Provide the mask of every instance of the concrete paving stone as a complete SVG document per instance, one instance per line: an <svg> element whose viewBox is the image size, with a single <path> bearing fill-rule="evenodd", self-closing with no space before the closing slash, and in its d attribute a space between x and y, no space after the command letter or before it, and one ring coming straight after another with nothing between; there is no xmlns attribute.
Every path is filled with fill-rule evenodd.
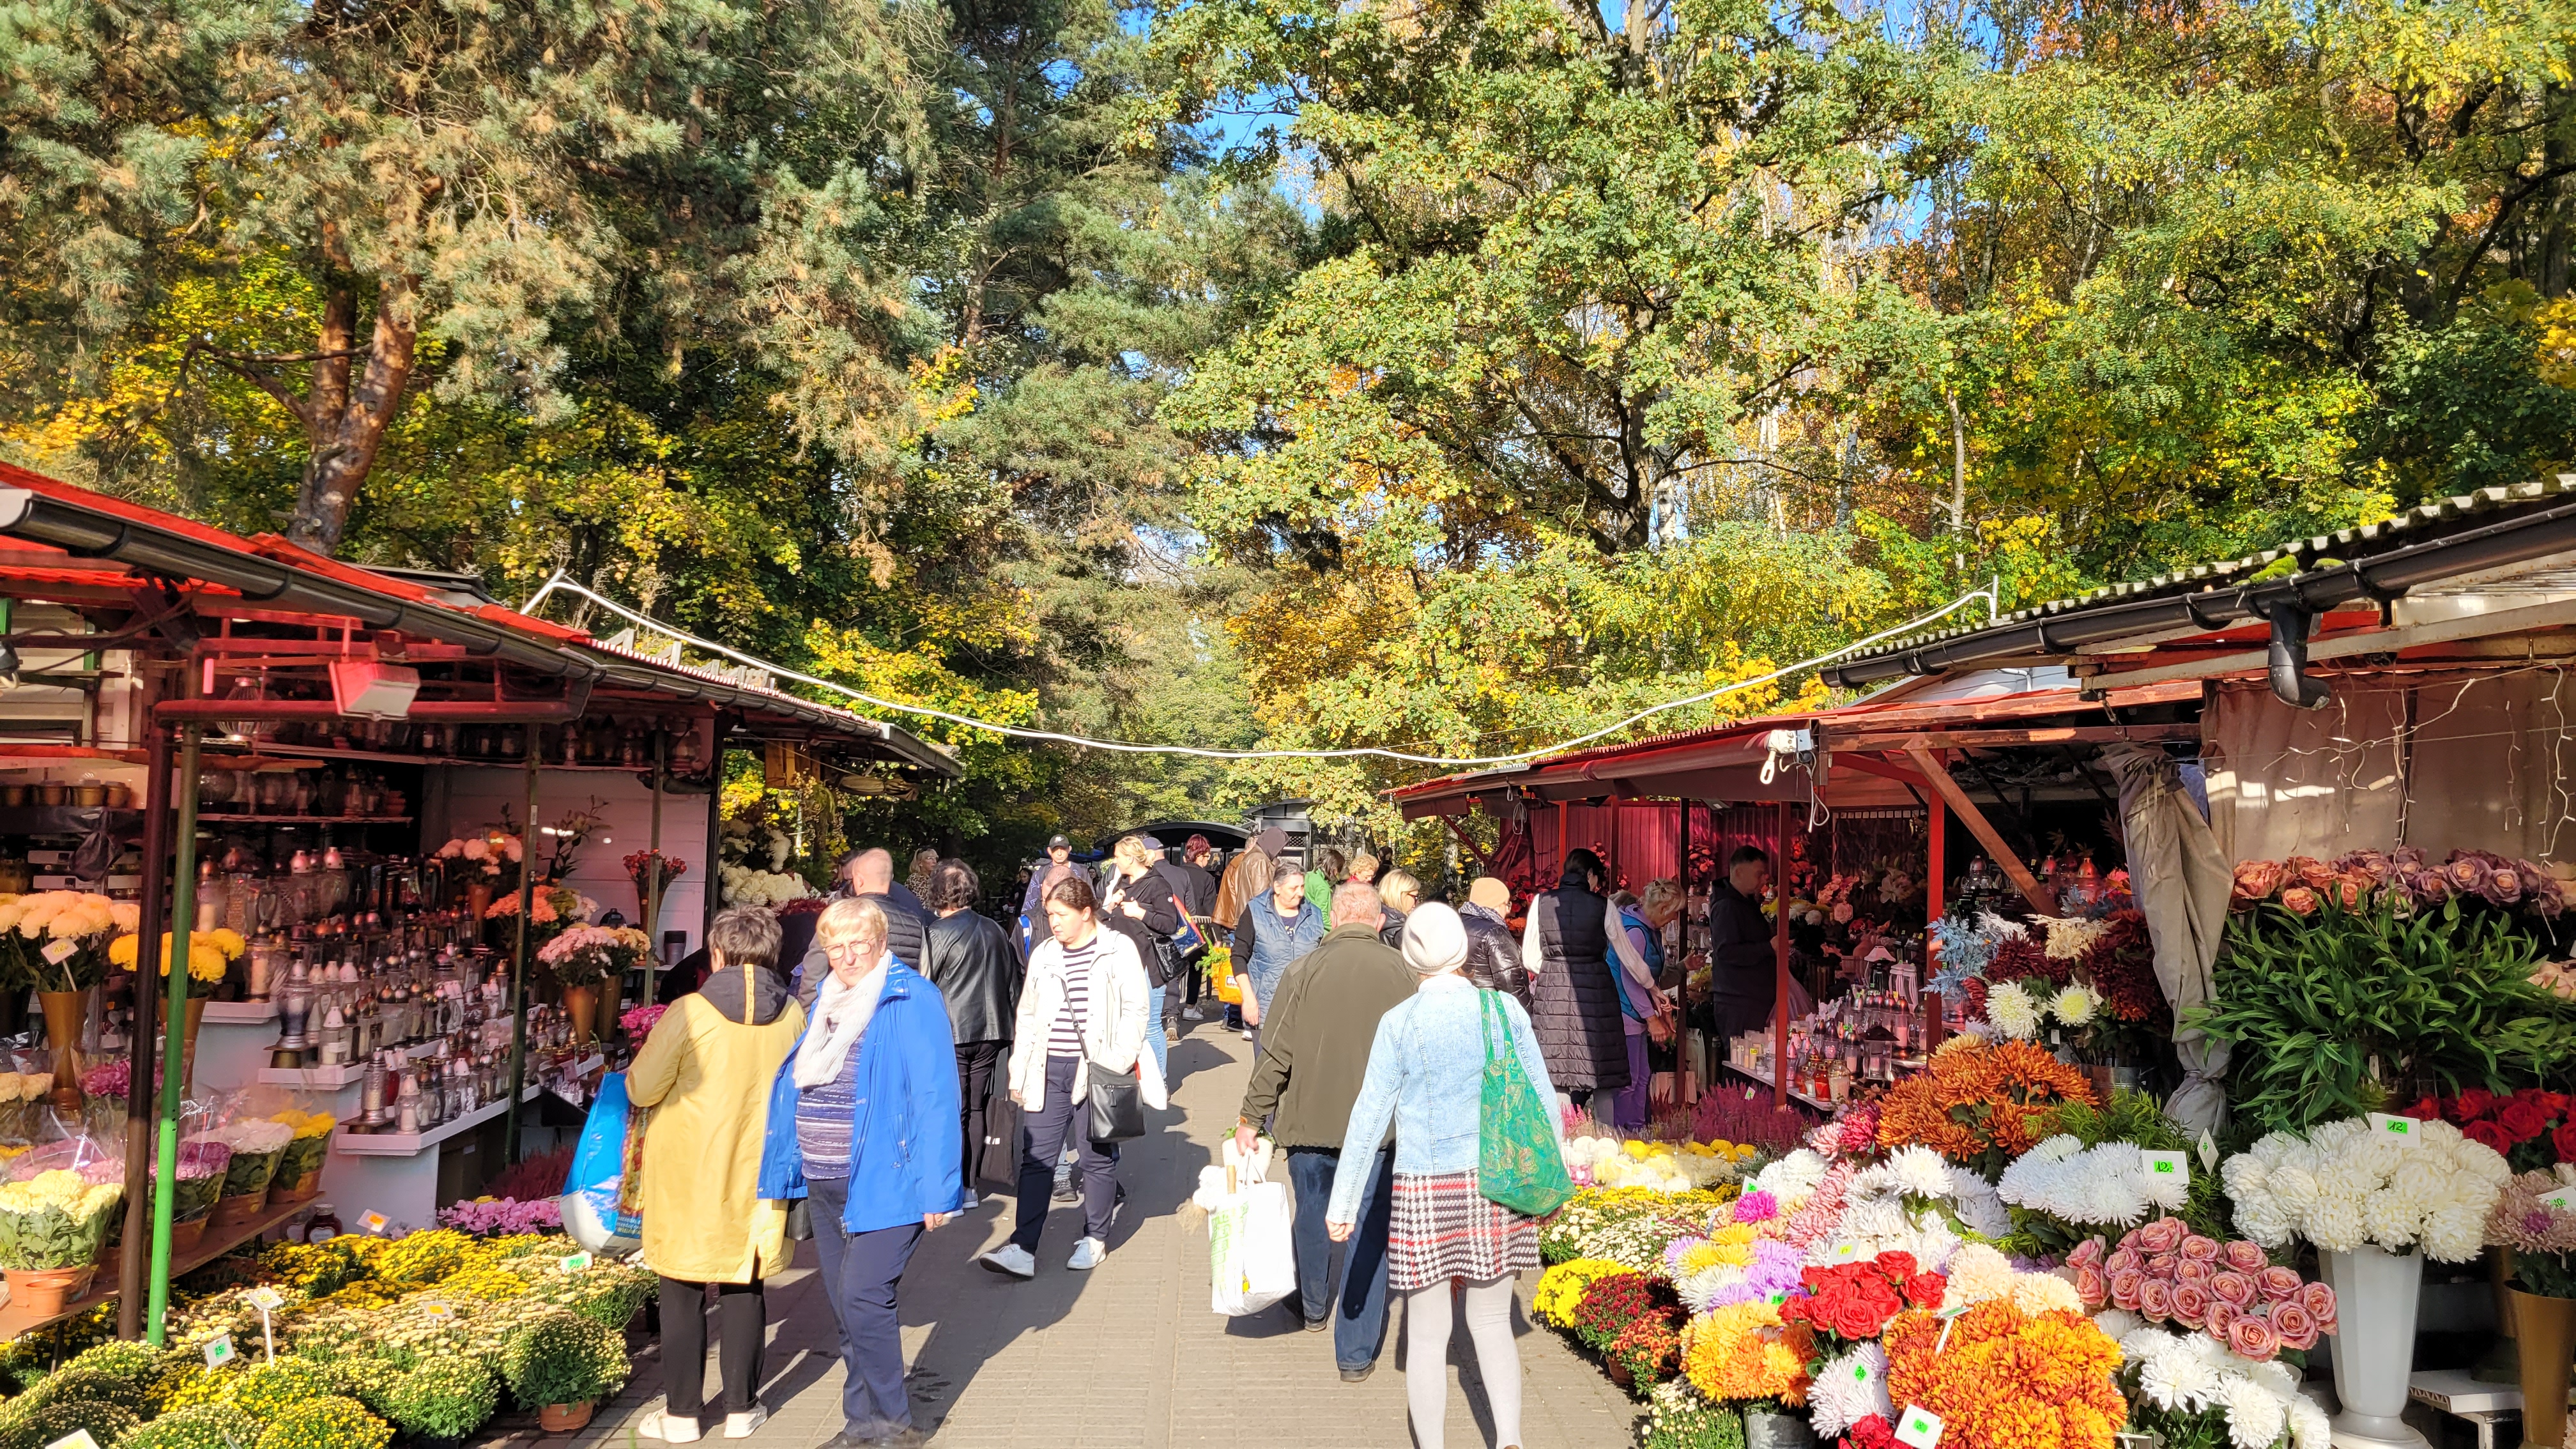
<svg viewBox="0 0 2576 1449"><path fill-rule="evenodd" d="M976 1267L973 1258L1009 1235L1013 1208L995 1199L923 1240L901 1287L901 1315L915 1419L939 1449L1180 1449L1202 1445L1319 1449L1410 1449L1400 1312L1393 1314L1377 1372L1357 1385L1340 1381L1329 1335L1299 1332L1285 1307L1238 1321L1211 1313L1207 1235L1183 1226L1179 1211L1232 1126L1249 1063L1249 1044L1214 1023L1200 1023L1172 1046L1173 1106L1148 1137L1124 1147L1120 1176L1129 1193L1104 1264L1086 1274L1063 1266L1081 1229L1079 1208L1057 1204L1050 1213L1034 1281L1015 1283ZM762 1397L772 1416L745 1449L815 1449L839 1430L842 1372L835 1329L807 1248L767 1292L771 1325ZM1529 1275L1516 1321L1524 1378L1524 1449L1618 1449L1633 1442L1637 1407L1560 1336L1535 1329L1526 1319ZM661 1404L665 1375L657 1346L638 1353L634 1381L575 1438L522 1441L546 1449L634 1449L633 1423ZM1492 1444L1483 1391L1462 1326L1448 1355L1447 1448ZM721 1391L711 1342L706 1381L711 1400ZM702 1443L723 1444L718 1420Z"/></svg>

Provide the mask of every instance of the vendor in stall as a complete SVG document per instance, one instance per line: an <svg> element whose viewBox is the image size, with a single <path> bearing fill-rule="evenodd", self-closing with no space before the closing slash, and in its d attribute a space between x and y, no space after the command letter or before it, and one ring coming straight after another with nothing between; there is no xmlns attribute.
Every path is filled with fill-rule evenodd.
<svg viewBox="0 0 2576 1449"><path fill-rule="evenodd" d="M1721 1045L1742 1033L1761 1029L1769 1023L1776 989L1776 960L1772 929L1762 914L1762 896L1770 877L1770 856L1759 848L1746 844L1729 855L1726 879L1713 888L1709 915L1711 979L1707 1002L1707 1028Z"/></svg>

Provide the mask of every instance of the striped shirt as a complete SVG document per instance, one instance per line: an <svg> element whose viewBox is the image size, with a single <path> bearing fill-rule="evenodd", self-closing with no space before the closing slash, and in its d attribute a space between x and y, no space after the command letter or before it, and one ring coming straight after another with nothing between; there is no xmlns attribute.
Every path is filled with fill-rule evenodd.
<svg viewBox="0 0 2576 1449"><path fill-rule="evenodd" d="M1063 1006L1049 1026L1047 1048L1049 1057L1077 1058L1085 1054L1082 1036L1082 1024L1087 1008L1090 967L1100 947L1100 937L1096 934L1084 946L1064 948L1062 958Z"/></svg>
<svg viewBox="0 0 2576 1449"><path fill-rule="evenodd" d="M797 1094L796 1129L806 1177L829 1179L850 1177L860 1052L856 1042L846 1054L839 1073L833 1080ZM820 1022L810 1029L823 1030Z"/></svg>

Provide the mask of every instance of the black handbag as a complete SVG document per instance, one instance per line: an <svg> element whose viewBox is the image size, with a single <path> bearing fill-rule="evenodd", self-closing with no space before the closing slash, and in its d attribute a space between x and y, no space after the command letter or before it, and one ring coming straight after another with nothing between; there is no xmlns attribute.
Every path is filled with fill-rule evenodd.
<svg viewBox="0 0 2576 1449"><path fill-rule="evenodd" d="M1022 1161L1021 1108L1009 1096L1007 1059L993 1075L984 1111L984 1141L978 1145L975 1175L977 1182L1008 1192L1016 1191Z"/></svg>
<svg viewBox="0 0 2576 1449"><path fill-rule="evenodd" d="M1088 1140L1098 1146L1142 1138L1146 1132L1138 1069L1133 1067L1123 1072L1111 1072L1093 1062L1088 1069Z"/></svg>
<svg viewBox="0 0 2576 1449"><path fill-rule="evenodd" d="M814 1234L809 1198L798 1198L790 1201L786 1212L784 1234L787 1242L811 1241Z"/></svg>

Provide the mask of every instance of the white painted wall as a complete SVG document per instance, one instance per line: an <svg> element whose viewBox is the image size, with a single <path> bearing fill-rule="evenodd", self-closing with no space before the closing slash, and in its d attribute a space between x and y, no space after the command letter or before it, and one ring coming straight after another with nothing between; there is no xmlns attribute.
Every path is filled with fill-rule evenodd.
<svg viewBox="0 0 2576 1449"><path fill-rule="evenodd" d="M639 925L641 913L634 889L621 864L624 855L649 848L651 788L629 771L540 768L536 822L540 828L597 798L596 812L607 823L583 846L565 883ZM500 821L504 806L524 830L525 774L521 765L457 765L429 771L428 799L423 802L423 849L433 851L447 840ZM664 795L660 850L687 862L686 873L665 887L660 927L651 932L658 943L663 929L687 932L689 951L698 947L712 855L707 839L708 798L704 795ZM528 833L530 852L543 854L543 836Z"/></svg>

